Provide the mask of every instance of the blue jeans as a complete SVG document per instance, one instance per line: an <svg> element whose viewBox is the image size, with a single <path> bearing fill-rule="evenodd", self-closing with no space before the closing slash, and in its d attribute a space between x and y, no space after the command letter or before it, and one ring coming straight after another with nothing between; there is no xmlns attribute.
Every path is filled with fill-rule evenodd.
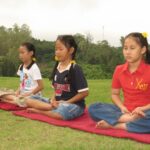
<svg viewBox="0 0 150 150"><path fill-rule="evenodd" d="M33 95L29 97L29 98L41 101L46 103L50 103L50 99L45 97L43 97L40 95Z"/></svg>
<svg viewBox="0 0 150 150"><path fill-rule="evenodd" d="M63 120L71 120L76 118L80 116L84 113L84 108L81 107L75 104L71 104L64 102L63 102L59 104L58 108L57 108L51 111L54 112L55 112L59 114L63 117Z"/></svg>
<svg viewBox="0 0 150 150"><path fill-rule="evenodd" d="M34 94L30 96L27 97L30 99L38 100L43 102L50 103L50 102L49 98L43 97L42 97L41 93L38 93ZM23 94L29 92L29 91L22 90L20 93Z"/></svg>
<svg viewBox="0 0 150 150"><path fill-rule="evenodd" d="M113 126L117 124L118 122L118 120L123 114L120 109L116 106L112 104L100 103L95 103L90 106L88 110L90 115L93 120L97 122L101 120L105 120L108 123ZM141 118L131 122L126 123L127 130L130 132L145 133L150 133L150 110L146 111L145 110L146 117Z"/></svg>

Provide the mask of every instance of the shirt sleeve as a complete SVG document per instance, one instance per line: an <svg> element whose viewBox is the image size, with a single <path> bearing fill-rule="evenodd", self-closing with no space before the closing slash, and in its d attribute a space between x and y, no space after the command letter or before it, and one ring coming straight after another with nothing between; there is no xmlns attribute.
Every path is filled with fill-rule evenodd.
<svg viewBox="0 0 150 150"><path fill-rule="evenodd" d="M121 84L119 78L120 70L119 72L119 67L116 67L116 68L113 75L112 84L112 88L116 89L120 89L121 88Z"/></svg>
<svg viewBox="0 0 150 150"><path fill-rule="evenodd" d="M36 65L34 65L32 70L32 74L33 80L42 80L42 78L40 70L38 66Z"/></svg>
<svg viewBox="0 0 150 150"><path fill-rule="evenodd" d="M88 90L88 85L85 77L81 68L82 67L80 67L77 65L75 65L74 68L74 80L75 78L74 83L75 87L78 92L88 91L89 89Z"/></svg>

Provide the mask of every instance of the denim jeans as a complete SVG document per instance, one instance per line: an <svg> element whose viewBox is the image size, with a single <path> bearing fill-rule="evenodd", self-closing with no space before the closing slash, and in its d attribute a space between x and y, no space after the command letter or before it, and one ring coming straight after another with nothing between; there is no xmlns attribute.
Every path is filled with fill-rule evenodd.
<svg viewBox="0 0 150 150"><path fill-rule="evenodd" d="M95 121L97 122L101 120L105 120L108 123L113 126L117 124L118 122L118 120L123 114L120 109L116 106L112 104L100 103L95 103L90 106L88 110L91 118ZM143 133L150 133L150 110L148 110L144 112L146 116L142 118L137 119L137 120L126 123L127 130L130 132Z"/></svg>
<svg viewBox="0 0 150 150"><path fill-rule="evenodd" d="M81 107L75 104L71 104L64 102L63 102L59 104L58 108L57 108L51 111L54 112L55 112L59 114L63 117L63 120L69 120L74 119L80 116L84 113L84 108Z"/></svg>
<svg viewBox="0 0 150 150"><path fill-rule="evenodd" d="M40 101L47 103L51 103L50 102L49 98L43 97L40 95L34 95L27 97L29 98Z"/></svg>

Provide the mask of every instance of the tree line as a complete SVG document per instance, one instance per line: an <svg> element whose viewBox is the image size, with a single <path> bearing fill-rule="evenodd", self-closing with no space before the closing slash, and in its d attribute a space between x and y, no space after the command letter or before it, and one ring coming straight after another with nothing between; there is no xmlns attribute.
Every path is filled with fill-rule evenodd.
<svg viewBox="0 0 150 150"><path fill-rule="evenodd" d="M49 77L50 75L55 62L54 60L55 42L56 41L49 41L37 39L32 36L32 33L28 25L24 24L20 26L16 24L14 24L11 28L7 28L3 26L0 26L0 76L16 76L16 72L20 63L18 56L18 50L17 50L21 43L26 42L31 42L35 45L36 49L37 62L41 69L41 70L43 77ZM85 76L89 79L98 79L111 78L116 65L123 63L124 61L122 54L122 48L120 47L114 47L109 45L108 41L105 40L94 43L93 40L92 36L90 34L84 35L78 33L74 35L74 36L78 45L78 50L76 58L77 63L78 63L82 66ZM123 37L121 37L120 42L123 42Z"/></svg>

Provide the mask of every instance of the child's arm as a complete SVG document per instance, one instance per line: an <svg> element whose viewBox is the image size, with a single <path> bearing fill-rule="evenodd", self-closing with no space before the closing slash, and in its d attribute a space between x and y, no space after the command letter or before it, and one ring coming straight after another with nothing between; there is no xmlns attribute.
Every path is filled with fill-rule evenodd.
<svg viewBox="0 0 150 150"><path fill-rule="evenodd" d="M141 107L143 111L149 110L150 108L150 104L147 105L142 107Z"/></svg>
<svg viewBox="0 0 150 150"><path fill-rule="evenodd" d="M73 97L67 100L66 102L70 103L74 103L78 102L82 100L89 95L89 93L87 81L80 66L76 65L75 64L73 72L74 76L73 74L73 79L72 84L74 84L74 86L78 93Z"/></svg>
<svg viewBox="0 0 150 150"><path fill-rule="evenodd" d="M120 98L120 89L112 89L112 99L113 103L119 107L123 113L130 113L128 109L124 106Z"/></svg>
<svg viewBox="0 0 150 150"><path fill-rule="evenodd" d="M88 91L81 92L75 95L75 96L65 102L71 103L75 103L82 100L83 99L89 95L89 91L87 90Z"/></svg>
<svg viewBox="0 0 150 150"><path fill-rule="evenodd" d="M70 99L64 102L71 103L75 103L82 100L83 99L88 96L89 92L88 89L87 91L81 92L77 94L73 97ZM57 101L56 101L55 97L55 93L52 97L51 102L52 106L57 107L58 107L59 102L61 102L65 100Z"/></svg>
<svg viewBox="0 0 150 150"><path fill-rule="evenodd" d="M20 88L19 86L15 93L17 97L18 96L20 95Z"/></svg>
<svg viewBox="0 0 150 150"><path fill-rule="evenodd" d="M41 80L37 80L38 85L31 93L31 94L35 94L43 90L44 88L43 81Z"/></svg>
<svg viewBox="0 0 150 150"><path fill-rule="evenodd" d="M52 95L50 100L51 102L56 101L55 95L55 91L53 94L54 95Z"/></svg>
<svg viewBox="0 0 150 150"><path fill-rule="evenodd" d="M37 80L38 85L32 92L32 94L35 94L43 90L44 88L43 81L41 80Z"/></svg>
<svg viewBox="0 0 150 150"><path fill-rule="evenodd" d="M148 105L140 107L135 108L132 112L132 114L135 114L145 117L145 115L144 111L149 110L150 110L150 104L148 104Z"/></svg>
<svg viewBox="0 0 150 150"><path fill-rule="evenodd" d="M57 108L59 104L59 101L56 101L55 95L55 91L50 100L51 105L55 108Z"/></svg>

